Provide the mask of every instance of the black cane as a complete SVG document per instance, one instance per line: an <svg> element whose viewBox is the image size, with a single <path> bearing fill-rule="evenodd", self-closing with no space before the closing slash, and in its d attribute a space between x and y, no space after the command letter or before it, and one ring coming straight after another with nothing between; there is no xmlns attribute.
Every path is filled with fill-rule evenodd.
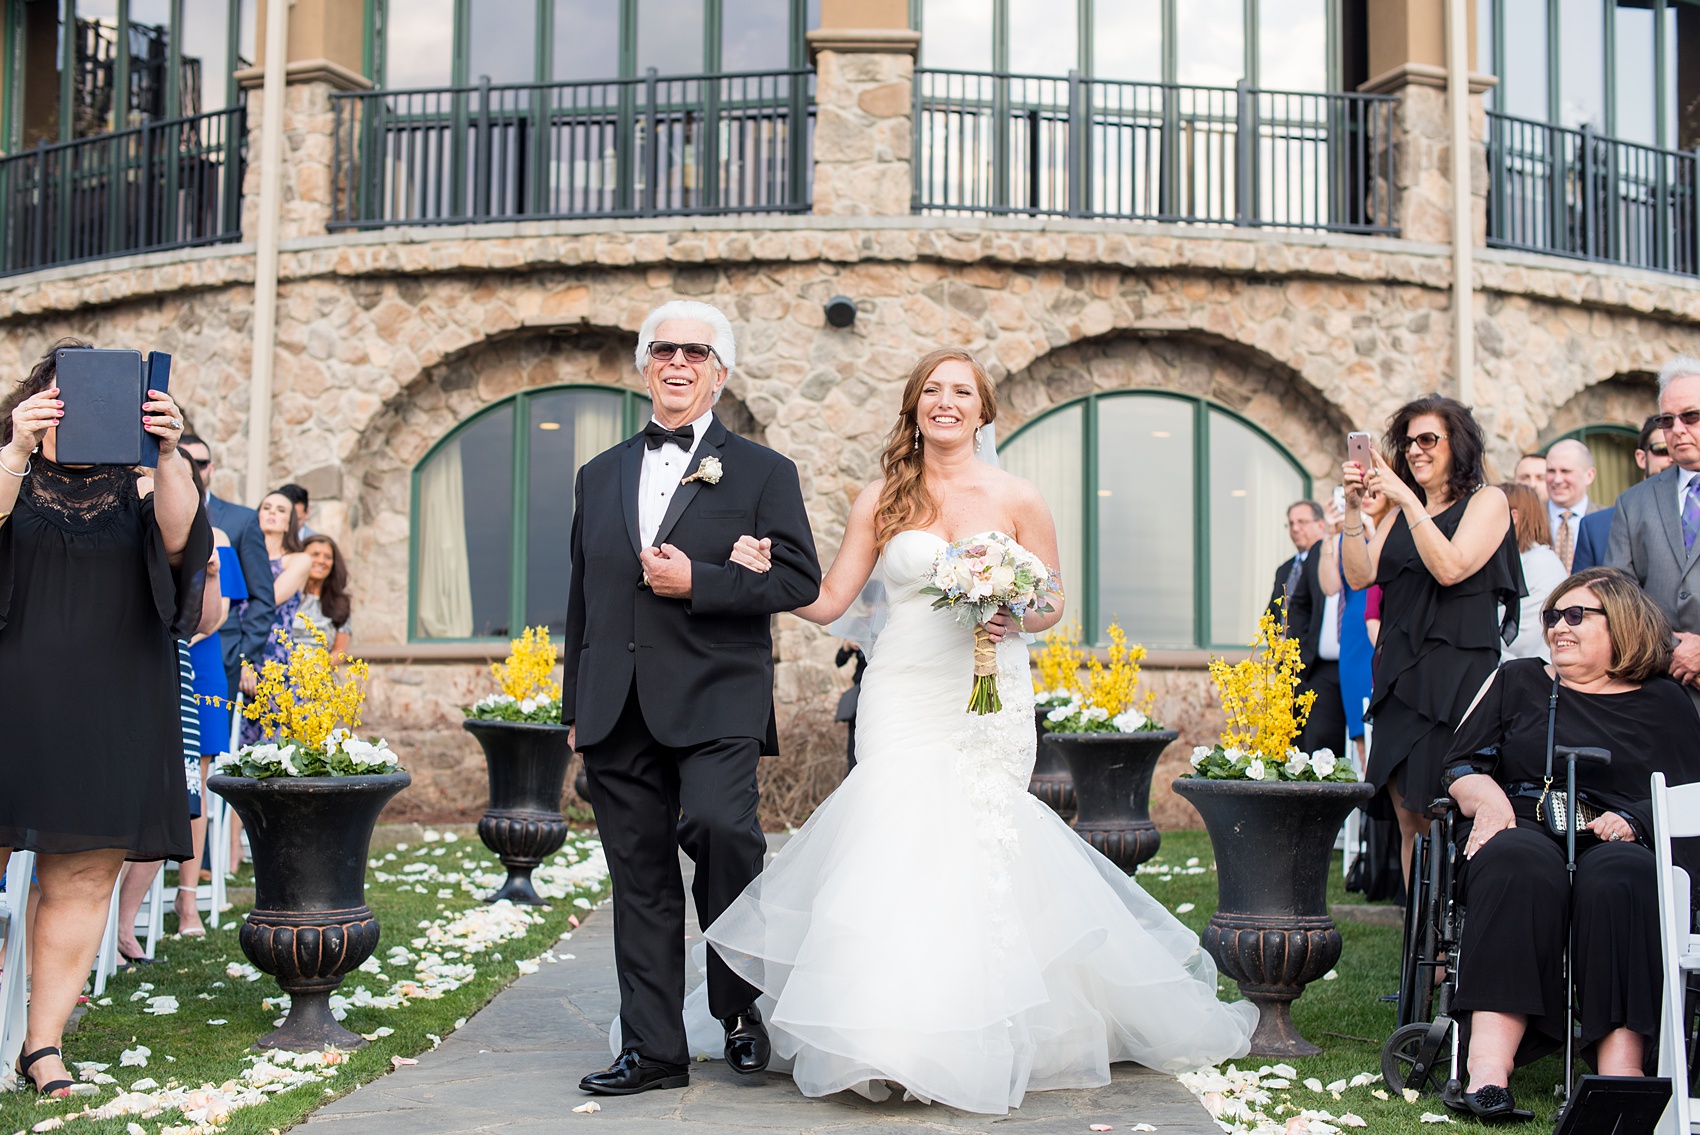
<svg viewBox="0 0 1700 1135"><path fill-rule="evenodd" d="M1566 785L1566 861L1568 896L1567 946L1564 963L1564 984L1566 999L1566 1015L1564 1077L1564 1098L1567 1106L1573 1087L1574 1028L1574 988L1573 983L1575 939L1574 922L1575 916L1574 889L1577 866L1576 841L1580 811L1577 798L1576 766L1578 761L1607 767L1611 760L1610 751L1601 748L1556 746L1554 752L1565 759L1567 776Z"/></svg>

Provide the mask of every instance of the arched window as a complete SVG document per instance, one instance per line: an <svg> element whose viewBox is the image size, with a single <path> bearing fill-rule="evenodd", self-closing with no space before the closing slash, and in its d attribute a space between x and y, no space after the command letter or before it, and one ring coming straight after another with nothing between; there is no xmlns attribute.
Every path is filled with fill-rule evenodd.
<svg viewBox="0 0 1700 1135"><path fill-rule="evenodd" d="M1587 445L1594 458L1597 479L1587 492L1592 507L1604 508L1612 506L1621 492L1640 481L1643 476L1634 458L1639 438L1637 431L1626 426L1606 424L1594 424L1570 431L1557 440L1575 439Z"/></svg>
<svg viewBox="0 0 1700 1135"><path fill-rule="evenodd" d="M557 635L564 630L568 591L574 477L583 463L631 434L649 414L649 399L643 395L601 387L565 386L525 392L495 404L460 425L429 452L413 474L410 639L507 638L525 626L546 625Z"/></svg>
<svg viewBox="0 0 1700 1135"><path fill-rule="evenodd" d="M1022 428L999 446L1002 466L1038 484L1056 519L1065 589L1088 642L1101 642L1105 626L1117 619L1132 639L1154 647L1229 647L1249 643L1268 598L1275 567L1293 552L1286 536L1285 509L1309 494L1310 480L1298 463L1258 428L1223 408L1199 399L1153 391L1096 395L1060 406Z"/></svg>

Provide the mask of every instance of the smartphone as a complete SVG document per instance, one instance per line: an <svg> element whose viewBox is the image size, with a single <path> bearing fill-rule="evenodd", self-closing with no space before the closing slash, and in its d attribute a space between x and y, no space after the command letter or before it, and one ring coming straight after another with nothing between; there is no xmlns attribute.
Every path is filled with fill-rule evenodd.
<svg viewBox="0 0 1700 1135"><path fill-rule="evenodd" d="M1366 474L1374 469L1372 437L1368 432L1354 431L1347 434L1347 460L1359 464Z"/></svg>
<svg viewBox="0 0 1700 1135"><path fill-rule="evenodd" d="M1333 491L1332 498L1333 506L1335 511L1343 513L1345 508L1345 490L1343 486L1337 486Z"/></svg>

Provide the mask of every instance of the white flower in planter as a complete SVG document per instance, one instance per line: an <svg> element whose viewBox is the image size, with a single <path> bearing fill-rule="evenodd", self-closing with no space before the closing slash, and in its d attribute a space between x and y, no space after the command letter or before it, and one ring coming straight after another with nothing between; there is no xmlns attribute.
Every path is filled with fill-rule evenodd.
<svg viewBox="0 0 1700 1135"><path fill-rule="evenodd" d="M1295 748L1288 750L1284 771L1287 778L1295 780L1300 779L1304 773L1310 766L1310 757Z"/></svg>
<svg viewBox="0 0 1700 1135"><path fill-rule="evenodd" d="M1136 732L1144 730L1149 727L1149 719L1143 712L1130 708L1112 718L1112 722L1119 731L1126 733Z"/></svg>
<svg viewBox="0 0 1700 1135"><path fill-rule="evenodd" d="M1204 762L1210 755L1212 751L1210 747L1204 746L1195 746L1192 752L1190 760L1191 766L1195 769L1200 768Z"/></svg>
<svg viewBox="0 0 1700 1135"><path fill-rule="evenodd" d="M1246 774L1249 779L1261 781L1266 777L1266 768L1262 758L1253 758L1249 763L1246 770Z"/></svg>
<svg viewBox="0 0 1700 1135"><path fill-rule="evenodd" d="M1309 764L1319 780L1325 780L1334 773L1339 760L1331 749L1323 748L1311 755Z"/></svg>

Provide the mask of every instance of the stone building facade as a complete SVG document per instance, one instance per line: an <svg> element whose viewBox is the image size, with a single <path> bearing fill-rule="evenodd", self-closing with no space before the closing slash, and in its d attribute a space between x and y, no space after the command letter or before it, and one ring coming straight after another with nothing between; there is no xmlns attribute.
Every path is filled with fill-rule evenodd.
<svg viewBox="0 0 1700 1135"><path fill-rule="evenodd" d="M408 622L415 469L461 423L518 392L568 385L642 391L630 357L639 323L658 302L685 296L725 309L741 340L722 415L797 462L823 559L834 553L855 493L873 477L903 381L916 357L941 344L964 346L984 361L1000 389L1000 436L1082 396L1135 390L1180 393L1232 411L1276 441L1323 496L1336 482L1347 429L1380 429L1397 405L1429 390L1457 390L1443 97L1418 61L1382 84L1401 96L1397 201L1405 236L1376 236L1057 218L912 215L909 168L914 34L884 18L885 5L843 3L841 22L811 34L817 54L813 211L806 215L535 221L327 232L336 185L330 96L353 66L300 67L288 89L268 483L301 482L314 493L314 525L342 542L355 586L355 652L373 663L365 727L392 740L416 779L393 813L413 818L469 817L482 807L483 767L458 708L490 689L487 667L506 642L420 642ZM1672 353L1700 353L1700 283L1691 277L1484 247L1475 248L1475 405L1501 472L1522 453L1582 426L1636 426L1654 403L1649 377ZM0 370L19 376L61 335L161 349L174 355L173 389L218 456L220 495L243 497L254 351L256 163L251 164L242 242L67 265L0 280ZM769 771L770 820L796 821L842 771L842 733L830 714L847 676L832 665L836 642L816 627L786 615L775 620L783 756ZM1161 718L1182 731L1152 798L1161 823L1187 824L1190 812L1165 790L1182 753L1220 727L1200 649L1155 650L1146 668ZM854 298L859 314L850 328L828 326L822 304L836 294ZM262 92L250 92L249 121L260 129ZM299 0L296 23L311 23L317 8Z"/></svg>

